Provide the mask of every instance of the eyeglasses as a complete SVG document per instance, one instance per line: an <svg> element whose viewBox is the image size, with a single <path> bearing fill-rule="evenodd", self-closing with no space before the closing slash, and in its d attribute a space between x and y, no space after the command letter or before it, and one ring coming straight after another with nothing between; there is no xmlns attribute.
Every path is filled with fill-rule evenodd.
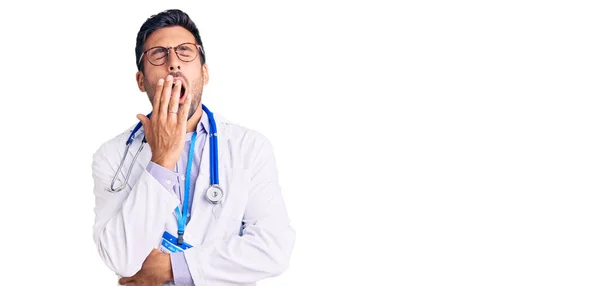
<svg viewBox="0 0 600 286"><path fill-rule="evenodd" d="M153 47L143 52L138 61L139 66L143 57L145 54L148 61L151 64L155 66L160 66L166 63L167 60L170 53L170 49L174 49L175 53L180 60L185 62L189 62L194 60L198 57L199 50L203 57L204 53L202 46L197 44L191 43L183 43L175 47L168 48L160 46Z"/></svg>

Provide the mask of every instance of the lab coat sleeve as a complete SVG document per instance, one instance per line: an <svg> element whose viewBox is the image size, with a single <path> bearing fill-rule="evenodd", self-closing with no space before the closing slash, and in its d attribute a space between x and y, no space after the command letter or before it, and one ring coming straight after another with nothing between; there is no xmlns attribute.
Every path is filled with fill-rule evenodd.
<svg viewBox="0 0 600 286"><path fill-rule="evenodd" d="M250 163L251 180L244 218L245 227L241 236L235 235L221 240L209 241L184 251L195 285L222 285L254 283L265 278L279 275L288 268L291 254L295 239L295 230L291 227L279 184L275 160L271 145L264 136L259 139Z"/></svg>
<svg viewBox="0 0 600 286"><path fill-rule="evenodd" d="M119 192L113 193L106 191L110 184L120 161L119 153L113 149L110 153L110 144L105 144L94 154L92 166L94 185L95 207L95 219L93 229L93 238L101 258L108 267L118 275L124 277L131 277L140 270L144 261L153 248L158 246L164 230L166 221L178 204L177 196L162 186L145 168L139 178L134 184Z"/></svg>

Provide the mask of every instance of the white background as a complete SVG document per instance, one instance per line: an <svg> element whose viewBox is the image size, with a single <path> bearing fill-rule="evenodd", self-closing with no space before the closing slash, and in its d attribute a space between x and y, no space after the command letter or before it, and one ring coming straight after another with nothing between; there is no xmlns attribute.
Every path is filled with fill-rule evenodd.
<svg viewBox="0 0 600 286"><path fill-rule="evenodd" d="M243 1L80 1L72 3L57 1L14 1L1 7L1 121L2 196L0 200L2 269L0 279L27 285L115 285L117 279L101 262L92 239L93 207L91 156L100 145L136 121L135 115L151 110L145 94L136 90L134 45L137 31L147 17L168 8L180 8L189 13L200 28L210 70L210 80L203 97L208 107L236 122L264 133L274 144L286 203L298 235L289 270L279 277L266 280L259 285L549 285L600 285L600 189L600 91L600 11L593 1Z"/></svg>

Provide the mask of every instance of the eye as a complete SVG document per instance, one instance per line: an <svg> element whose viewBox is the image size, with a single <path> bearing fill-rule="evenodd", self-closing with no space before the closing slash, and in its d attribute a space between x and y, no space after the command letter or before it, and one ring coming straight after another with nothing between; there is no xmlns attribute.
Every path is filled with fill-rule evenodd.
<svg viewBox="0 0 600 286"><path fill-rule="evenodd" d="M156 47L158 48L154 48L148 52L148 57L149 57L151 61L159 61L163 59L167 56L168 52L166 48L160 47Z"/></svg>
<svg viewBox="0 0 600 286"><path fill-rule="evenodd" d="M149 54L152 56L159 54L164 54L166 53L166 49L161 47L156 47L158 48L151 49Z"/></svg>
<svg viewBox="0 0 600 286"><path fill-rule="evenodd" d="M184 60L189 60L193 59L196 55L196 46L192 44L182 44L184 45L180 45L177 49L177 53L183 61Z"/></svg>

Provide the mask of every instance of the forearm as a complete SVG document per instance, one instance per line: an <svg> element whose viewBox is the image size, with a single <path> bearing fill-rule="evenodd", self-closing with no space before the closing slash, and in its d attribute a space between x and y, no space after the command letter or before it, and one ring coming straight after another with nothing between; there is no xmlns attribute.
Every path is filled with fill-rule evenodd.
<svg viewBox="0 0 600 286"><path fill-rule="evenodd" d="M95 225L95 240L102 258L111 269L121 276L130 276L134 274L140 269L143 262L152 249L158 246L163 232L165 222L172 213L178 202L177 198L166 190L148 173L144 172L139 180L124 200L121 209L110 217L103 216L105 222L101 225Z"/></svg>
<svg viewBox="0 0 600 286"><path fill-rule="evenodd" d="M288 267L295 236L295 232L291 227L282 225L278 230L268 229L257 225L247 226L243 237L235 235L226 240L214 241L186 250L185 255L191 274L196 280L201 282L195 285L210 285L217 283L248 284L256 282L265 278L276 276L284 272Z"/></svg>
<svg viewBox="0 0 600 286"><path fill-rule="evenodd" d="M223 239L211 239L187 249L183 252L186 264L196 285L210 285L222 283L239 284L251 284L268 277L278 276L288 268L290 258L296 235L295 230L292 228L281 196L277 194L271 195L267 191L252 198L250 204L246 204L244 216L244 226L240 235L241 220L237 223L229 223L225 220L221 221L225 231ZM173 263L173 268L175 279L182 263L177 264ZM275 184L262 185L268 190L270 185L275 190Z"/></svg>

